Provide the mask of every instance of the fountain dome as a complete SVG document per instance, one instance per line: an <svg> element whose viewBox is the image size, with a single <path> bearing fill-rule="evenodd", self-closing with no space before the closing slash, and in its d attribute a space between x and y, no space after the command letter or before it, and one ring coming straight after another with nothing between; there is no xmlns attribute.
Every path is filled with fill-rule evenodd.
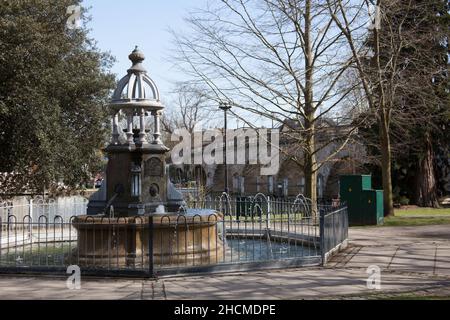
<svg viewBox="0 0 450 320"><path fill-rule="evenodd" d="M148 76L147 71L143 66L143 62L145 59L145 55L136 47L129 57L133 64L126 75L119 81L117 87L114 92L110 106L115 110L132 108L133 109L143 107L150 111L155 110L161 110L165 107L161 104L159 91L154 81Z"/></svg>
<svg viewBox="0 0 450 320"><path fill-rule="evenodd" d="M127 71L127 73L118 83L109 105L111 115L113 119L113 123L112 146L122 146L119 140L120 134L119 117L123 116L126 117L127 124L123 131L126 132L127 139L124 145L131 147L144 148L160 149L164 151L168 151L161 141L160 124L160 118L165 106L160 102L160 94L155 82L151 79L143 65L146 56L136 47L133 52L129 55L132 65ZM147 134L149 131L146 125L146 117L153 116L153 138L149 147L149 140ZM138 122L140 126L133 128L135 118L139 118Z"/></svg>

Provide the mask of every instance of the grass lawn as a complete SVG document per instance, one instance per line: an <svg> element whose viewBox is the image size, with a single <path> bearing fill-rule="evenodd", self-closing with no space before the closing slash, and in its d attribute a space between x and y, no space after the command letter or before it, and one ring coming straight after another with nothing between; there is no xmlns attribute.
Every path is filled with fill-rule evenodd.
<svg viewBox="0 0 450 320"><path fill-rule="evenodd" d="M396 295L391 295L393 296L385 295L381 295L374 298L376 300L398 300L396 301L405 300L415 300L413 301L422 300L426 300L437 301L435 300L443 301L441 300L446 301L450 300L450 296L438 296L430 295L410 294L400 294Z"/></svg>
<svg viewBox="0 0 450 320"><path fill-rule="evenodd" d="M437 300L442 301L446 301L450 300L450 296L429 296L411 295L403 295L405 296L401 296L393 298L393 300L428 300L435 301Z"/></svg>
<svg viewBox="0 0 450 320"><path fill-rule="evenodd" d="M413 209L403 209L395 210L395 216L391 217L385 218L384 226L414 226L435 225L450 224L450 208L444 209L422 208L415 208Z"/></svg>
<svg viewBox="0 0 450 320"><path fill-rule="evenodd" d="M400 217L405 217L424 216L450 216L450 208L439 209L429 208L417 208L415 209L405 209L395 210L395 216Z"/></svg>

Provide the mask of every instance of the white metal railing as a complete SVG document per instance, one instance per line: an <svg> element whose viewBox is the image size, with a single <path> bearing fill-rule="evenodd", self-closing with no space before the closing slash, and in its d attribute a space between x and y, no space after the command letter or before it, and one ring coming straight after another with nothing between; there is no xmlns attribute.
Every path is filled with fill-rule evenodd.
<svg viewBox="0 0 450 320"><path fill-rule="evenodd" d="M40 217L45 217L51 221L52 221L57 217L61 217L65 220L73 216L86 215L87 209L88 199L82 200L78 198L67 197L54 199L44 200L38 197L39 198L30 199L23 203L18 204L13 202L0 202L0 218L3 222L8 221L8 217L13 216L19 221L23 221L25 219L31 219L31 221L38 221Z"/></svg>

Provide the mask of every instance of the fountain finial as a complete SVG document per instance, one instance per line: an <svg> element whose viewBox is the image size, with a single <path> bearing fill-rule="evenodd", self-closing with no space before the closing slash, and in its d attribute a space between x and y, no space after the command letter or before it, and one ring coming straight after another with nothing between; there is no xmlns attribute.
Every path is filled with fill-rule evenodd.
<svg viewBox="0 0 450 320"><path fill-rule="evenodd" d="M131 68L127 71L136 72L146 72L145 68L143 67L142 63L145 59L145 55L139 49L137 45L136 44L135 48L129 56L129 58L132 62L133 64Z"/></svg>

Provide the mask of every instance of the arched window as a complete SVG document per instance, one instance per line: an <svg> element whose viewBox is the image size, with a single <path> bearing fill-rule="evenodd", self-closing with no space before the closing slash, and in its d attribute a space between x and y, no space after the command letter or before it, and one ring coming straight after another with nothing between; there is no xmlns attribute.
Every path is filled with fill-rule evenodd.
<svg viewBox="0 0 450 320"><path fill-rule="evenodd" d="M304 194L305 192L305 177L302 177L300 180L299 184L299 188L300 194Z"/></svg>
<svg viewBox="0 0 450 320"><path fill-rule="evenodd" d="M233 176L232 187L233 185L233 190L234 192L238 192L239 190L239 177L237 173L236 172Z"/></svg>
<svg viewBox="0 0 450 320"><path fill-rule="evenodd" d="M133 164L131 170L131 195L134 197L139 197L141 194L141 169L140 165L136 164Z"/></svg>
<svg viewBox="0 0 450 320"><path fill-rule="evenodd" d="M245 177L241 176L240 178L239 176L239 191L242 196L245 192Z"/></svg>
<svg viewBox="0 0 450 320"><path fill-rule="evenodd" d="M272 176L268 176L268 192L269 194L273 194L274 192L274 177Z"/></svg>
<svg viewBox="0 0 450 320"><path fill-rule="evenodd" d="M324 184L324 178L322 174L319 174L317 177L317 196L320 200L321 199L323 198Z"/></svg>
<svg viewBox="0 0 450 320"><path fill-rule="evenodd" d="M283 181L283 195L284 197L288 197L289 195L289 179L287 178L286 177Z"/></svg>

